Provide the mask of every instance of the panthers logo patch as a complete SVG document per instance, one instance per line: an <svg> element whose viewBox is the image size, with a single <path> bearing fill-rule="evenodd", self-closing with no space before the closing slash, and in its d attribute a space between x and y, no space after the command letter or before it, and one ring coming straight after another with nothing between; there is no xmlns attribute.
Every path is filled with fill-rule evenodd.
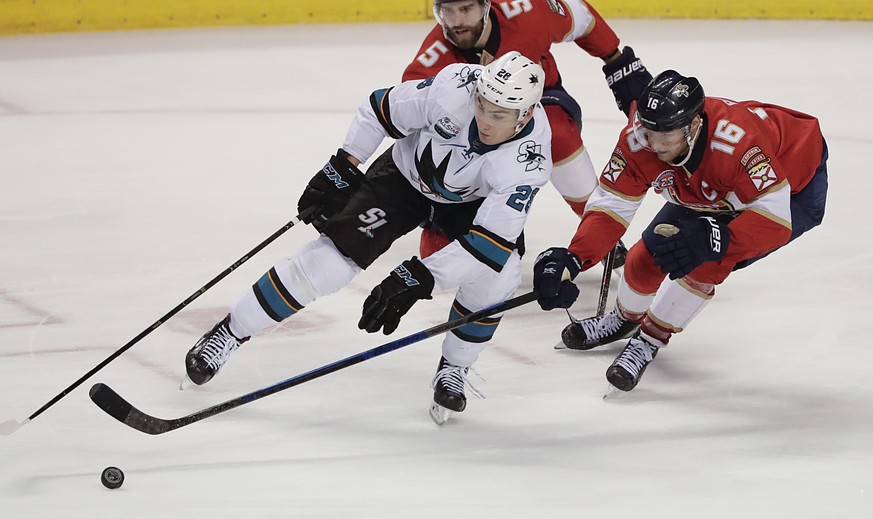
<svg viewBox="0 0 873 519"><path fill-rule="evenodd" d="M740 160L741 165L746 169L753 183L758 191L763 191L777 182L778 178L772 167L769 157L765 154L761 148L757 146L753 146L744 153Z"/></svg>
<svg viewBox="0 0 873 519"><path fill-rule="evenodd" d="M602 172L602 177L606 180L614 185L627 166L627 164L617 149L611 156L609 161Z"/></svg>
<svg viewBox="0 0 873 519"><path fill-rule="evenodd" d="M750 178L758 191L761 192L768 188L777 182L778 178L768 159L767 161L760 163L751 169L749 171Z"/></svg>

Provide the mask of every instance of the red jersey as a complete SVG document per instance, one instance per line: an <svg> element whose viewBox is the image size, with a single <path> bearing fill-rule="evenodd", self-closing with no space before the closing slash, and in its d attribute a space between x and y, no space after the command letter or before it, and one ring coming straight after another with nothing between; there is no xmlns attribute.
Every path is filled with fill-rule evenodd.
<svg viewBox="0 0 873 519"><path fill-rule="evenodd" d="M474 63L486 65L495 58L512 50L518 51L527 58L540 63L546 74L545 89L560 84L560 76L554 58L550 52L551 44L573 41L592 56L602 58L609 56L618 50L619 39L594 8L582 0L509 0L492 3L489 22L492 30L483 50L462 51L445 38L442 26L437 24L425 39L416 57L408 66L403 74L402 80L422 79L433 76L446 65L454 63Z"/></svg>
<svg viewBox="0 0 873 519"><path fill-rule="evenodd" d="M632 121L625 127L609 161L600 176L600 186L590 200L570 247L582 260L586 268L600 261L623 234L650 187L670 201L704 213L730 212L739 214L730 224L730 245L722 263L731 264L760 255L787 243L791 232L790 195L801 190L809 183L822 159L823 141L818 119L790 109L754 101L737 102L720 98L706 97L702 127L688 162L683 167L673 166L658 159L656 154L640 145L634 134Z"/></svg>

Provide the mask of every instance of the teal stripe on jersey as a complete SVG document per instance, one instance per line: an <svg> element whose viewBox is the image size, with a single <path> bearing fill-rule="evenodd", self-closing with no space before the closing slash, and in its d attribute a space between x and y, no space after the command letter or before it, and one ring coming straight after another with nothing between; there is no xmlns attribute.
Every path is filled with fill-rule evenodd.
<svg viewBox="0 0 873 519"><path fill-rule="evenodd" d="M391 139L399 139L404 137L403 133L392 123L391 119L389 99L389 94L393 87L374 91L371 95L369 101L377 119Z"/></svg>
<svg viewBox="0 0 873 519"><path fill-rule="evenodd" d="M478 343L488 342L493 336L501 319L500 317L495 318L491 317L482 319L478 321L464 325L452 331L457 337L467 342ZM461 305L455 300L450 311L449 320L454 320L473 313Z"/></svg>
<svg viewBox="0 0 873 519"><path fill-rule="evenodd" d="M477 259L499 273L508 260L514 248L514 244L509 243L483 228L478 226L474 226L469 233L459 238L459 244Z"/></svg>
<svg viewBox="0 0 873 519"><path fill-rule="evenodd" d="M262 308L274 321L279 322L293 315L302 309L303 305L296 301L290 294L279 278L275 268L271 268L268 272L263 275L253 286L254 293Z"/></svg>

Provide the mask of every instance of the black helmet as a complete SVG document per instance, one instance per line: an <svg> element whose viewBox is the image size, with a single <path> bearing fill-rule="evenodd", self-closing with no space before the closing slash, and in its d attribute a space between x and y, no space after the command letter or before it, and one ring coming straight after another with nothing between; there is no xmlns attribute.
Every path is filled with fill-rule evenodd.
<svg viewBox="0 0 873 519"><path fill-rule="evenodd" d="M643 90L638 100L637 115L643 127L653 131L663 132L685 127L690 125L695 116L703 113L705 95L702 87L697 79L693 77L686 77L673 70L667 70L655 77Z"/></svg>

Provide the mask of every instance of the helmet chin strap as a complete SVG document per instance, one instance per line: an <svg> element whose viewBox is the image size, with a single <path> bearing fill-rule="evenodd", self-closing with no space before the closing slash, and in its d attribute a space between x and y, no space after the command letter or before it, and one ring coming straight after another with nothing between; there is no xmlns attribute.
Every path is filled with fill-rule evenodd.
<svg viewBox="0 0 873 519"><path fill-rule="evenodd" d="M698 124L698 127L692 136L690 130L686 135L686 141L688 145L688 150L681 162L677 163L672 162L668 162L671 166L680 167L684 166L690 159L697 139L702 128L702 124Z"/></svg>

